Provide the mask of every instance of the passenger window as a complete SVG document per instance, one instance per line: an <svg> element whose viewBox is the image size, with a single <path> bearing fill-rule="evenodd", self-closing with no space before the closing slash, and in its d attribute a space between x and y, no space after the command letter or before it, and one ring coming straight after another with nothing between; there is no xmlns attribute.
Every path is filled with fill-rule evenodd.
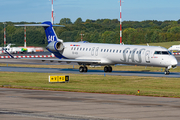
<svg viewBox="0 0 180 120"><path fill-rule="evenodd" d="M70 49L73 50L73 47Z"/></svg>
<svg viewBox="0 0 180 120"><path fill-rule="evenodd" d="M135 53L138 54L138 51Z"/></svg>
<svg viewBox="0 0 180 120"><path fill-rule="evenodd" d="M113 54L115 51L116 50L113 50Z"/></svg>
<svg viewBox="0 0 180 120"><path fill-rule="evenodd" d="M80 52L82 49L83 48L80 48Z"/></svg>
<svg viewBox="0 0 180 120"><path fill-rule="evenodd" d="M118 53L118 50L116 50L116 53Z"/></svg>
<svg viewBox="0 0 180 120"><path fill-rule="evenodd" d="M121 50L118 52L121 53Z"/></svg>
<svg viewBox="0 0 180 120"><path fill-rule="evenodd" d="M107 53L109 50L110 49L107 49Z"/></svg>
<svg viewBox="0 0 180 120"><path fill-rule="evenodd" d="M107 49L104 49L104 53L106 50Z"/></svg>
<svg viewBox="0 0 180 120"><path fill-rule="evenodd" d="M101 53L103 50L104 49L101 49Z"/></svg>
<svg viewBox="0 0 180 120"><path fill-rule="evenodd" d="M128 53L128 50L125 52Z"/></svg>
<svg viewBox="0 0 180 120"><path fill-rule="evenodd" d="M91 48L89 48L89 51L91 51Z"/></svg>
<svg viewBox="0 0 180 120"><path fill-rule="evenodd" d="M79 50L79 47L76 49Z"/></svg>
<svg viewBox="0 0 180 120"><path fill-rule="evenodd" d="M86 48L86 52L88 49L89 48Z"/></svg>
<svg viewBox="0 0 180 120"><path fill-rule="evenodd" d="M83 48L83 52L85 49L86 48Z"/></svg>
<svg viewBox="0 0 180 120"><path fill-rule="evenodd" d="M112 50L113 49L110 49L110 53Z"/></svg>
<svg viewBox="0 0 180 120"><path fill-rule="evenodd" d="M74 47L74 50L76 50L76 47Z"/></svg>

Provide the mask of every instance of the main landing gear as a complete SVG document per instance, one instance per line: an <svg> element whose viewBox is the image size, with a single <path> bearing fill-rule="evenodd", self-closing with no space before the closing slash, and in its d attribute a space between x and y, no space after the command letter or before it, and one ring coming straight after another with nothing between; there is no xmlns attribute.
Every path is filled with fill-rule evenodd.
<svg viewBox="0 0 180 120"><path fill-rule="evenodd" d="M79 68L79 72L87 72L88 70L88 69L85 65L80 67Z"/></svg>
<svg viewBox="0 0 180 120"><path fill-rule="evenodd" d="M105 66L104 68L104 72L112 72L112 67L110 66Z"/></svg>
<svg viewBox="0 0 180 120"><path fill-rule="evenodd" d="M88 68L84 65L79 67L79 72L87 72L88 70ZM104 68L104 72L112 72L112 67L110 66L105 66Z"/></svg>
<svg viewBox="0 0 180 120"><path fill-rule="evenodd" d="M166 66L165 70L164 74L165 72L165 75L169 75L170 73L168 68Z"/></svg>

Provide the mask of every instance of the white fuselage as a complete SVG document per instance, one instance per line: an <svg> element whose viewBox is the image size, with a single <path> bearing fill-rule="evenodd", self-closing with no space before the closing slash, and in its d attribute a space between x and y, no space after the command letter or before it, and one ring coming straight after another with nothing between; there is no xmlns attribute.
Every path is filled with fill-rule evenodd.
<svg viewBox="0 0 180 120"><path fill-rule="evenodd" d="M64 45L64 47L63 56L70 59L99 59L100 61L99 65L104 65L123 64L137 65L148 66L167 67L171 68L171 66L173 66L177 65L177 61L175 57L166 49L162 47L154 46L150 46L130 45L126 45L110 44L90 43L67 42L66 42L62 44Z"/></svg>
<svg viewBox="0 0 180 120"><path fill-rule="evenodd" d="M173 52L174 51L178 51L176 52L180 51L180 45L174 45L169 48L168 49L168 50Z"/></svg>

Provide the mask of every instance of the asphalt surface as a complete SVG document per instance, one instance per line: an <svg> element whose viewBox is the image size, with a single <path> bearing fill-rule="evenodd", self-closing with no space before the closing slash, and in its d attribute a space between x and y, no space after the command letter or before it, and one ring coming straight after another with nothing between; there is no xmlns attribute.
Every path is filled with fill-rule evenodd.
<svg viewBox="0 0 180 120"><path fill-rule="evenodd" d="M3 120L47 120L51 119L56 120L179 120L180 116L180 99L178 98L149 97L137 96L120 95L102 94L82 93L68 92L52 91L32 90L16 89L0 88L0 119Z"/></svg>

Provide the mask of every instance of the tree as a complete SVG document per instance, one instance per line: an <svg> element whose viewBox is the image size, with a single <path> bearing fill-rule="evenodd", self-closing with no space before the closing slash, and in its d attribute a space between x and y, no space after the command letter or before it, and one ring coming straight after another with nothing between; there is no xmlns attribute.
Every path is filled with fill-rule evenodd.
<svg viewBox="0 0 180 120"><path fill-rule="evenodd" d="M180 24L180 19L176 22L179 24Z"/></svg>
<svg viewBox="0 0 180 120"><path fill-rule="evenodd" d="M81 24L82 23L82 19L80 18L78 18L75 22L74 24Z"/></svg>
<svg viewBox="0 0 180 120"><path fill-rule="evenodd" d="M167 32L174 33L174 34L179 33L180 33L180 26L174 26L176 27L171 27L170 30L169 28Z"/></svg>
<svg viewBox="0 0 180 120"><path fill-rule="evenodd" d="M69 18L63 18L61 19L59 24L72 24L71 19Z"/></svg>
<svg viewBox="0 0 180 120"><path fill-rule="evenodd" d="M87 18L86 23L92 23L92 20L88 19Z"/></svg>
<svg viewBox="0 0 180 120"><path fill-rule="evenodd" d="M105 19L103 22L103 24L109 25L111 23L110 19Z"/></svg>

